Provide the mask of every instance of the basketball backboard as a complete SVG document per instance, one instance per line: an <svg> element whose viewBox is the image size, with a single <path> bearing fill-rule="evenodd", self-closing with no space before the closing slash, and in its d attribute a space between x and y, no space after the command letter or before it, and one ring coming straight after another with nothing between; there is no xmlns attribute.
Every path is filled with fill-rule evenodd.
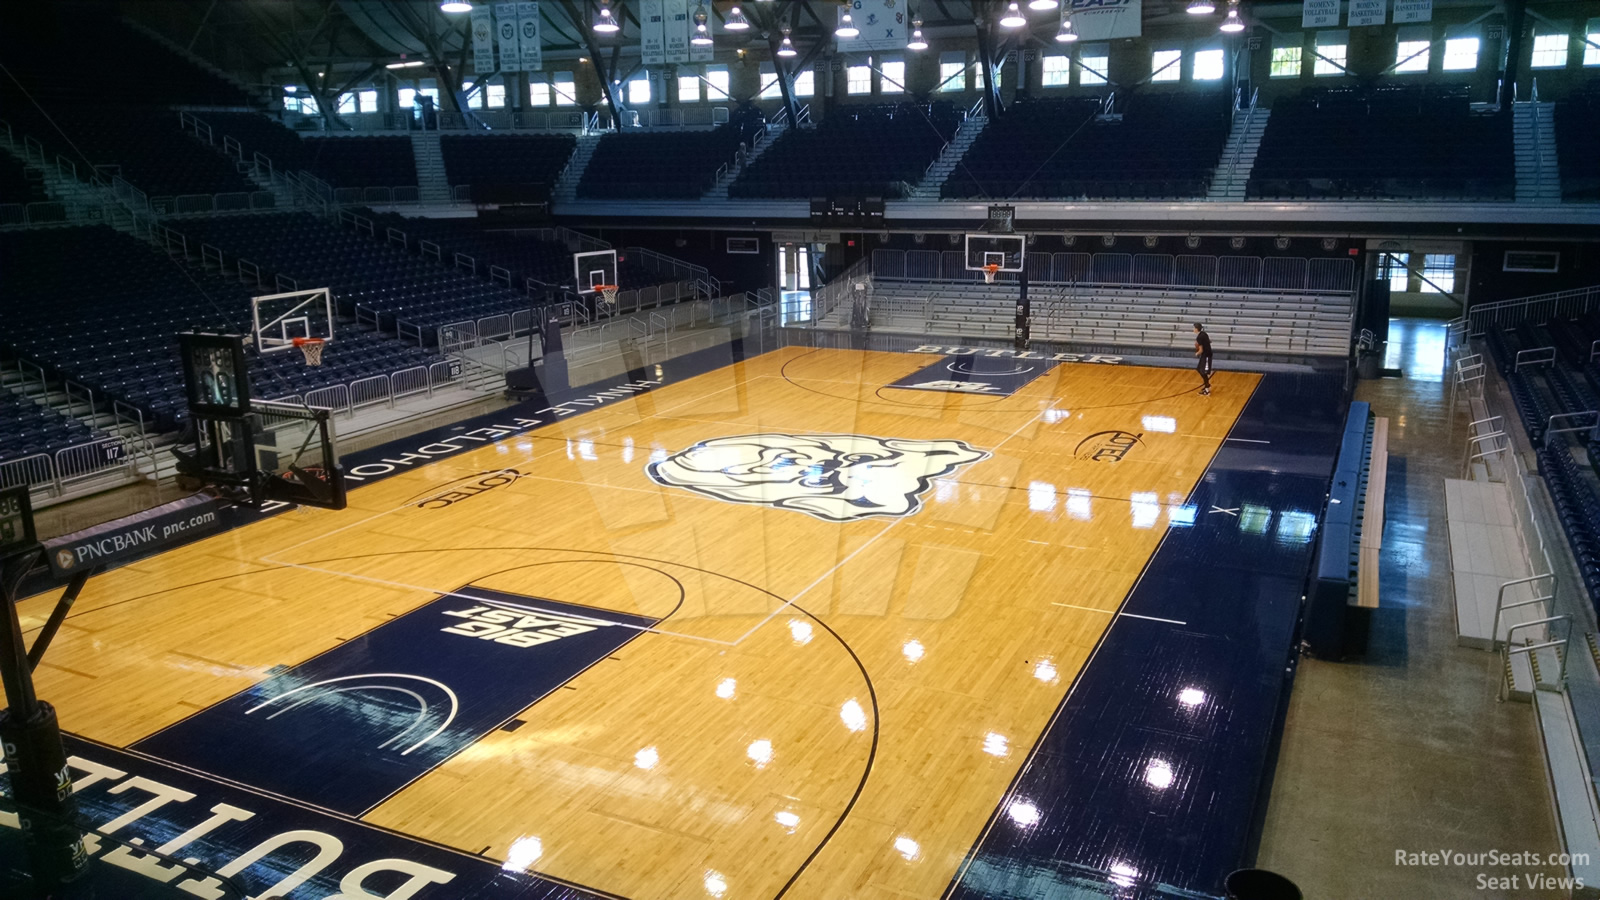
<svg viewBox="0 0 1600 900"><path fill-rule="evenodd" d="M615 250L581 252L574 254L575 285L579 295L586 296L597 293L600 285L620 286L617 256Z"/></svg>
<svg viewBox="0 0 1600 900"><path fill-rule="evenodd" d="M965 243L965 269L969 271L980 271L989 265L999 265L999 272L1022 272L1024 264L1026 235L986 234L967 233Z"/></svg>
<svg viewBox="0 0 1600 900"><path fill-rule="evenodd" d="M294 339L299 338L319 338L330 342L334 336L334 308L329 289L320 288L252 297L252 332L258 351L264 354L295 349Z"/></svg>

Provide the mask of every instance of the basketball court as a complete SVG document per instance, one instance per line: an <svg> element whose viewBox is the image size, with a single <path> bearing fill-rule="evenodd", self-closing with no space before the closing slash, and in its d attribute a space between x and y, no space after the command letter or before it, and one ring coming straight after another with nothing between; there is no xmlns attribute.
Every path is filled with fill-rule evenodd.
<svg viewBox="0 0 1600 900"><path fill-rule="evenodd" d="M80 806L111 821L100 830L230 877L254 897L279 879L288 896L489 897L933 897L987 891L1007 865L1117 873L1107 841L1154 813L1114 799L1119 778L1164 802L1212 779L1249 802L1270 726L1250 718L1248 659L1281 665L1299 594L1271 572L1307 553L1332 441L1312 424L1325 411L1312 376L1220 371L1205 398L1191 369L1053 360L1049 354L924 345L912 353L788 347L754 356L680 360L554 404L546 400L347 458L348 508L236 513L230 529L96 576L84 591L33 676L66 730ZM1209 746L1206 762L1148 758L1152 704L1202 723L1208 742L1245 728L1239 746ZM1029 786L1046 758L1088 754L1112 769L1071 768L1098 789ZM38 632L56 601L51 591L19 605L25 632ZM1027 847L1065 826L1086 852ZM1204 566L1233 567L1243 615ZM1212 529L1216 559L1182 549ZM1184 575L1153 577L1161 548ZM1144 721L1114 726L1104 707L1122 707ZM1076 829L1106 815L1117 821L1097 834Z"/></svg>

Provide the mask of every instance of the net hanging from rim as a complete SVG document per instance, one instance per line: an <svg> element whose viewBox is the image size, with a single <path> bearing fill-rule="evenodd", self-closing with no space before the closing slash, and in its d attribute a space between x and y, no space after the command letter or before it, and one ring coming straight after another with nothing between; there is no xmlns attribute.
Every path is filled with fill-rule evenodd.
<svg viewBox="0 0 1600 900"><path fill-rule="evenodd" d="M293 345L302 351L306 364L310 366L321 366L322 353L326 343L326 339L318 338L297 337L292 339Z"/></svg>
<svg viewBox="0 0 1600 900"><path fill-rule="evenodd" d="M618 285L596 285L594 289L602 295L603 302L614 305L616 302L616 296L620 288Z"/></svg>
<svg viewBox="0 0 1600 900"><path fill-rule="evenodd" d="M990 263L983 266L982 270L986 284L993 284L1000 268L999 264L994 264Z"/></svg>

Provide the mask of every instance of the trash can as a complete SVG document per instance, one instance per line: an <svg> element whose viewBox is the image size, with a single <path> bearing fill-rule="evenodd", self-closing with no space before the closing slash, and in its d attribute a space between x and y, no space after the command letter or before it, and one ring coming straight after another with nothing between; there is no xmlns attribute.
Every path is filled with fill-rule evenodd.
<svg viewBox="0 0 1600 900"><path fill-rule="evenodd" d="M1225 894L1228 900L1303 900L1303 895L1296 885L1282 875L1263 869L1242 869L1229 873L1224 882Z"/></svg>

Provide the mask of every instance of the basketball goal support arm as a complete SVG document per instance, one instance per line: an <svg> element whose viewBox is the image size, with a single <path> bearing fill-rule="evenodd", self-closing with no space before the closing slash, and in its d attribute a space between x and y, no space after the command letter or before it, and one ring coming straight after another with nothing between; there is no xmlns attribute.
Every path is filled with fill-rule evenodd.
<svg viewBox="0 0 1600 900"><path fill-rule="evenodd" d="M27 653L28 666L30 670L36 669L41 659L90 577L97 573L98 568L82 570L74 574L34 643Z"/></svg>

